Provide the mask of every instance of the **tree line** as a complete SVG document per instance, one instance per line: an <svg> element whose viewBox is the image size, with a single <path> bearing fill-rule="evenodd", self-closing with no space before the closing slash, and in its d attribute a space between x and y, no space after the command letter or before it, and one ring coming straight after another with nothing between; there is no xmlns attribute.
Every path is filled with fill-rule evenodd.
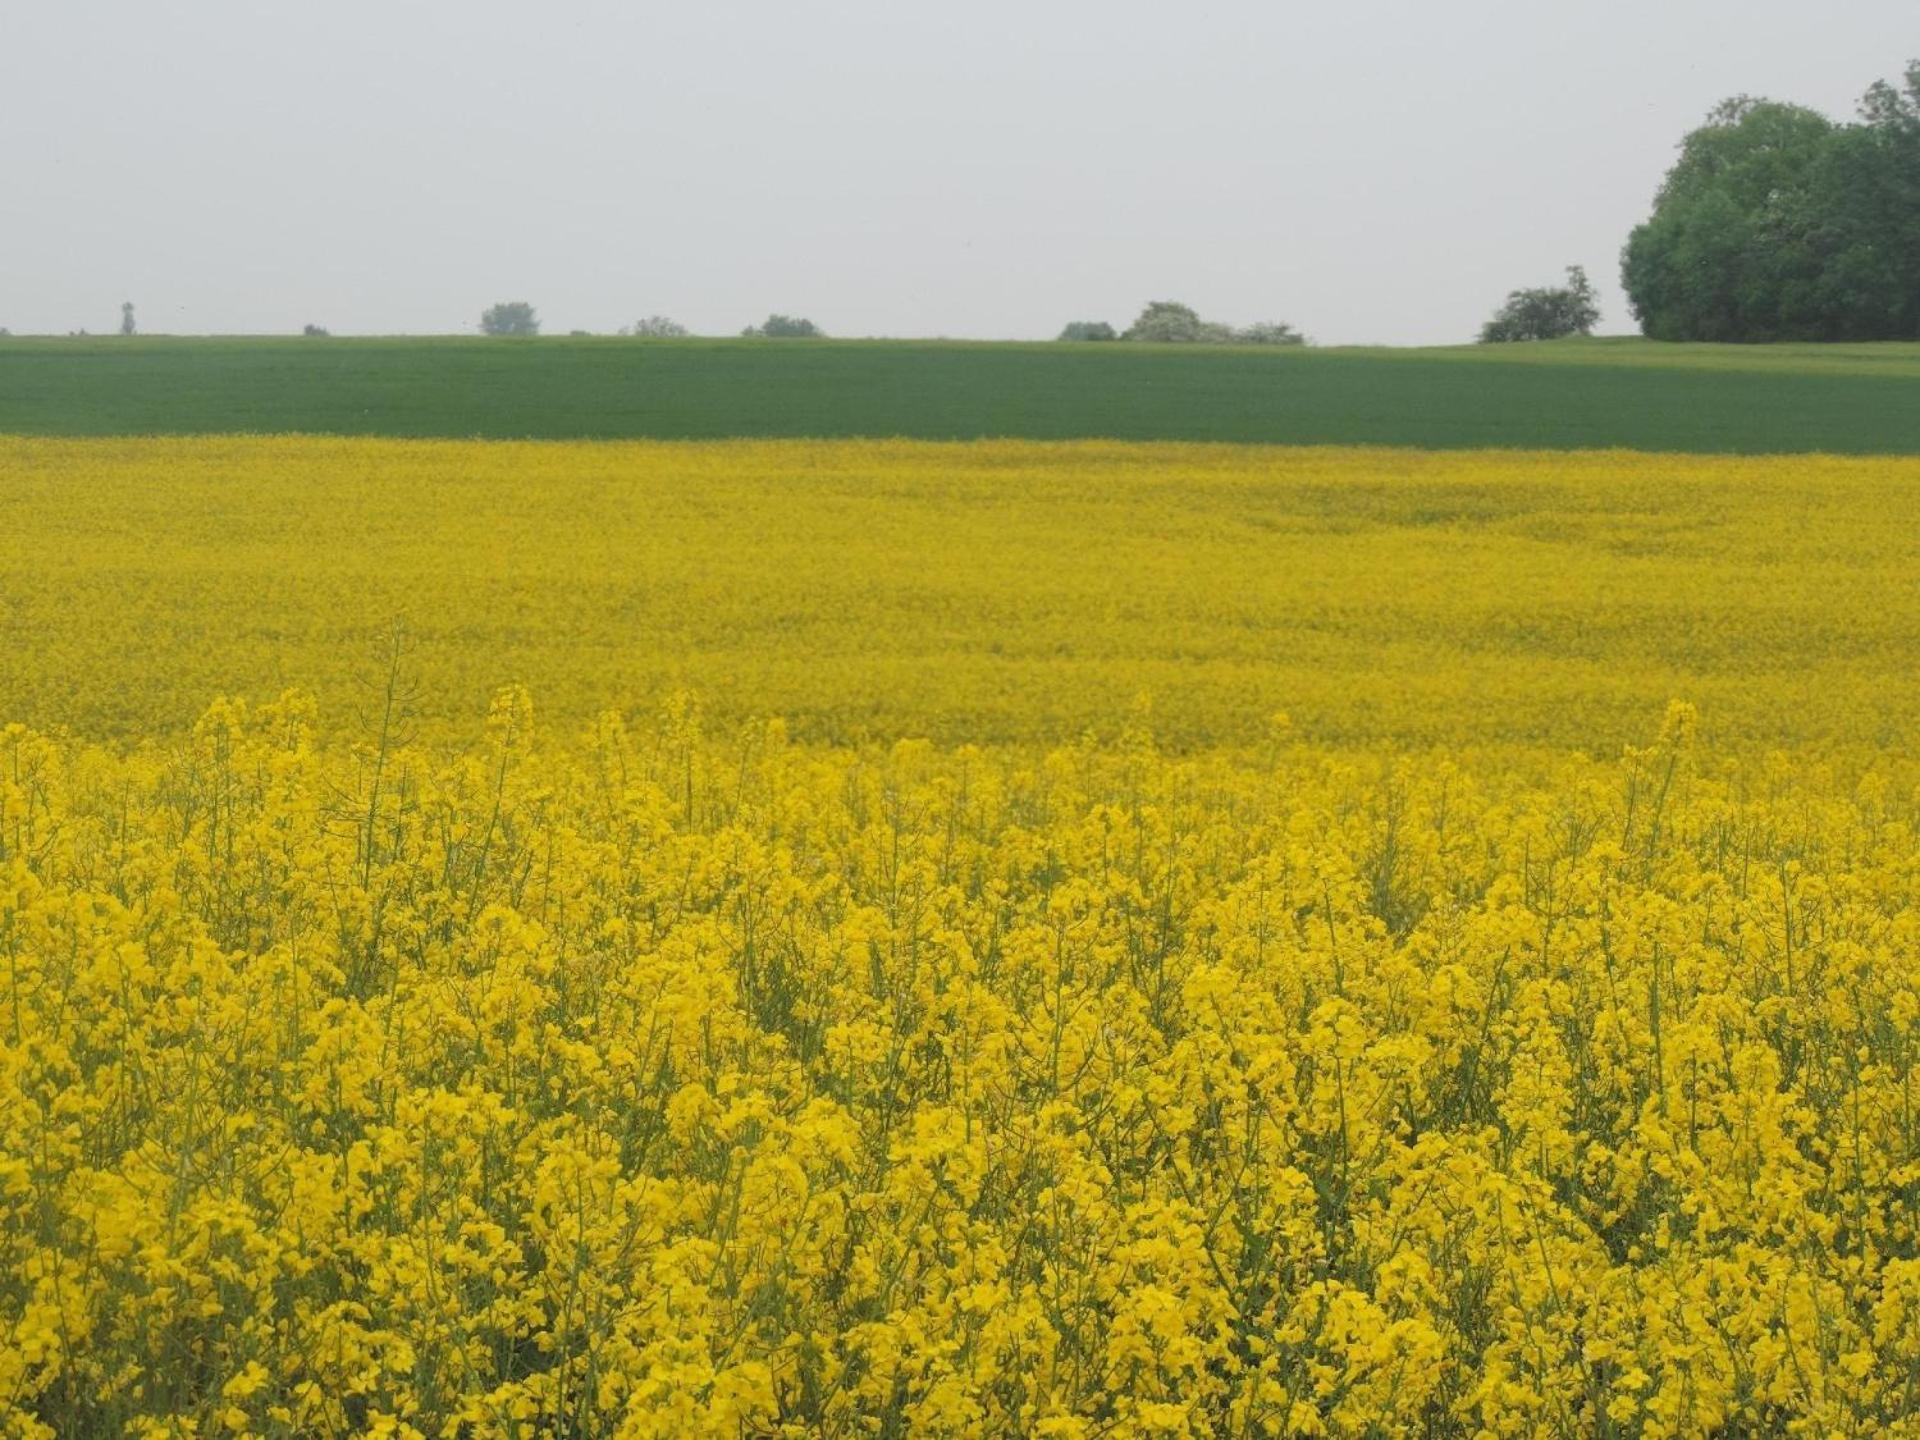
<svg viewBox="0 0 1920 1440"><path fill-rule="evenodd" d="M1863 94L1855 121L1840 123L1804 106L1741 95L1722 102L1679 145L1680 154L1656 192L1652 215L1632 231L1621 254L1622 287L1643 334L1657 340L1738 342L1920 339L1920 60L1909 62L1899 82L1877 81ZM1268 321L1238 327L1204 319L1188 304L1164 300L1149 302L1124 331L1104 321L1075 320L1061 329L1059 341L1298 346L1308 339L1289 323ZM1568 267L1564 285L1514 289L1478 333L1483 344L1544 340L1591 334L1601 315L1595 290L1581 266ZM480 317L481 334L506 337L539 335L540 321L533 304L516 299L492 304ZM825 338L825 332L808 318L775 313L740 332L747 339ZM620 335L657 339L686 338L687 327L657 313L621 328ZM122 304L121 334L136 334L134 305ZM327 329L309 323L303 334L325 338Z"/></svg>
<svg viewBox="0 0 1920 1440"><path fill-rule="evenodd" d="M1920 340L1920 61L1912 61L1899 82L1877 81L1864 93L1852 122L1838 122L1807 107L1743 95L1721 102L1680 144L1680 154L1656 192L1652 215L1631 232L1621 255L1621 283L1643 335L1656 340L1721 342ZM1572 267L1565 286L1515 291L1480 333L1484 343L1589 334L1600 316L1592 287L1580 267Z"/></svg>
<svg viewBox="0 0 1920 1440"><path fill-rule="evenodd" d="M1621 283L1643 335L1657 340L1735 342L1920 340L1920 60L1909 62L1899 82L1877 81L1862 96L1855 121L1839 123L1807 107L1741 95L1722 102L1681 141L1678 158L1657 190L1651 216L1631 232L1621 254ZM1510 343L1590 335L1602 316L1595 288L1581 265L1568 267L1564 284L1514 289L1478 332L1481 343ZM1059 332L1060 341L1302 345L1307 338L1288 323L1266 322L1240 327L1203 319L1192 307L1175 301L1152 301L1124 331L1105 321L1075 320ZM742 333L762 337L821 334L810 322L778 315ZM633 326L634 334L685 333L651 328ZM533 333L489 328L487 333Z"/></svg>
<svg viewBox="0 0 1920 1440"><path fill-rule="evenodd" d="M481 316L479 327L482 334L490 336L537 336L541 327L537 311L527 301L503 301L488 307ZM759 324L747 326L741 333L743 338L825 338L825 333L810 319L775 313ZM654 314L619 329L618 335L641 338L664 339L688 338L691 333L688 328L667 316ZM589 332L573 331L576 336Z"/></svg>

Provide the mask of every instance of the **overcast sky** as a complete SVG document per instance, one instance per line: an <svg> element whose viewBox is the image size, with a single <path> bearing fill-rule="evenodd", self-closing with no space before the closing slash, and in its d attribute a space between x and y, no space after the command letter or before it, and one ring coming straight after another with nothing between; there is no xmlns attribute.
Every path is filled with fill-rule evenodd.
<svg viewBox="0 0 1920 1440"><path fill-rule="evenodd" d="M145 329L187 332L442 332L469 330L488 301L530 299L548 331L606 330L659 311L702 333L731 333L774 310L809 315L830 333L1044 338L1075 317L1125 323L1146 299L1178 298L1220 321L1288 320L1326 343L1464 341L1510 287L1550 282L1579 262L1602 284L1607 332L1632 329L1617 287L1617 255L1686 130L1726 94L1760 93L1848 115L1863 88L1920 53L1916 0L1372 0L1145 4L1114 0L671 0L194 0L0 0L0 323L17 332L112 330L130 298Z"/></svg>

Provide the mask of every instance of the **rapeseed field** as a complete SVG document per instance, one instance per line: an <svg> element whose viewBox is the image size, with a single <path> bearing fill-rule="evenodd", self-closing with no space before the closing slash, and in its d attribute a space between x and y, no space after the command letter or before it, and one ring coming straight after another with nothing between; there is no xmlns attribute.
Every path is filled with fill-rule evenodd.
<svg viewBox="0 0 1920 1440"><path fill-rule="evenodd" d="M183 730L218 696L312 692L334 724L363 712L394 624L411 634L414 711L424 734L462 740L499 686L524 683L563 732L680 688L697 692L718 722L783 718L803 740L1045 744L1115 730L1144 693L1163 742L1182 748L1260 744L1277 710L1314 741L1363 745L1539 744L1609 753L1656 727L1670 698L1696 702L1709 738L1754 745L1909 740L1920 705L1920 458L1765 457L1265 448L1215 445L830 443L533 444L206 437L141 441L0 440L0 605L15 641L0 648L0 691L8 718L90 737L129 739Z"/></svg>
<svg viewBox="0 0 1920 1440"><path fill-rule="evenodd" d="M1920 1435L1920 769L1911 742L1920 640L1920 460L894 442L588 445L226 438L0 442L0 1434L23 1436L1463 1436Z"/></svg>

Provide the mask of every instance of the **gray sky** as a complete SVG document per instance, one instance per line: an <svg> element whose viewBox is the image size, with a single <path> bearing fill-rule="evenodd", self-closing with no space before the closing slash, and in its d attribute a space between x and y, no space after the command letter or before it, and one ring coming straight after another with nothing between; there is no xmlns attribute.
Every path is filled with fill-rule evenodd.
<svg viewBox="0 0 1920 1440"><path fill-rule="evenodd" d="M1148 298L1181 298L1216 320L1287 319L1326 343L1463 341L1511 287L1555 281L1566 263L1584 263L1603 287L1607 332L1632 329L1617 287L1617 254L1685 132L1722 96L1747 90L1850 115L1860 91L1920 53L1920 7L1911 0L1343 0L1144 4L1118 0L672 0L194 0L0 0L0 323L18 332L115 329L121 299L135 300L145 330L285 333L311 320L341 333L465 331L492 299L531 299L550 334L667 313L701 333L731 333L774 310L809 315L831 333L1044 338L1075 317L1125 322Z"/></svg>

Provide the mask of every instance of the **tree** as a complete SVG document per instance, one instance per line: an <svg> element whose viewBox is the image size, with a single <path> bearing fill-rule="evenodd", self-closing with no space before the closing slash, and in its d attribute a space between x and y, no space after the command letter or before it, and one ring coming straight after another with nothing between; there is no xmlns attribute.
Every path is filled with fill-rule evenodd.
<svg viewBox="0 0 1920 1440"><path fill-rule="evenodd" d="M1659 187L1651 217L1631 233L1622 255L1622 281L1644 333L1657 339L1741 341L1920 338L1920 128L1920 66L1909 63L1901 84L1879 81L1863 95L1857 123L1837 123L1805 107L1743 96L1724 102L1682 141L1679 157Z"/></svg>
<svg viewBox="0 0 1920 1440"><path fill-rule="evenodd" d="M123 302L120 332L121 336L133 336L137 331L135 316L135 308L132 302Z"/></svg>
<svg viewBox="0 0 1920 1440"><path fill-rule="evenodd" d="M1568 267L1565 286L1524 289L1510 292L1504 304L1482 328L1479 338L1483 344L1557 339L1575 335L1589 335L1600 317L1595 291L1581 266Z"/></svg>
<svg viewBox="0 0 1920 1440"><path fill-rule="evenodd" d="M775 313L759 326L750 326L743 330L742 335L747 338L824 338L824 333L809 319Z"/></svg>
<svg viewBox="0 0 1920 1440"><path fill-rule="evenodd" d="M326 328L316 324L308 323L303 328L303 336L310 338L327 338L330 333Z"/></svg>
<svg viewBox="0 0 1920 1440"><path fill-rule="evenodd" d="M665 339L686 337L690 334L686 327L663 315L652 315L635 322L629 332L633 337Z"/></svg>
<svg viewBox="0 0 1920 1440"><path fill-rule="evenodd" d="M483 312L480 323L481 332L490 336L531 336L539 334L539 322L535 308L525 301L498 302Z"/></svg>
<svg viewBox="0 0 1920 1440"><path fill-rule="evenodd" d="M1057 338L1061 341L1076 342L1101 342L1112 341L1118 338L1115 329L1107 322L1074 321L1067 324Z"/></svg>

